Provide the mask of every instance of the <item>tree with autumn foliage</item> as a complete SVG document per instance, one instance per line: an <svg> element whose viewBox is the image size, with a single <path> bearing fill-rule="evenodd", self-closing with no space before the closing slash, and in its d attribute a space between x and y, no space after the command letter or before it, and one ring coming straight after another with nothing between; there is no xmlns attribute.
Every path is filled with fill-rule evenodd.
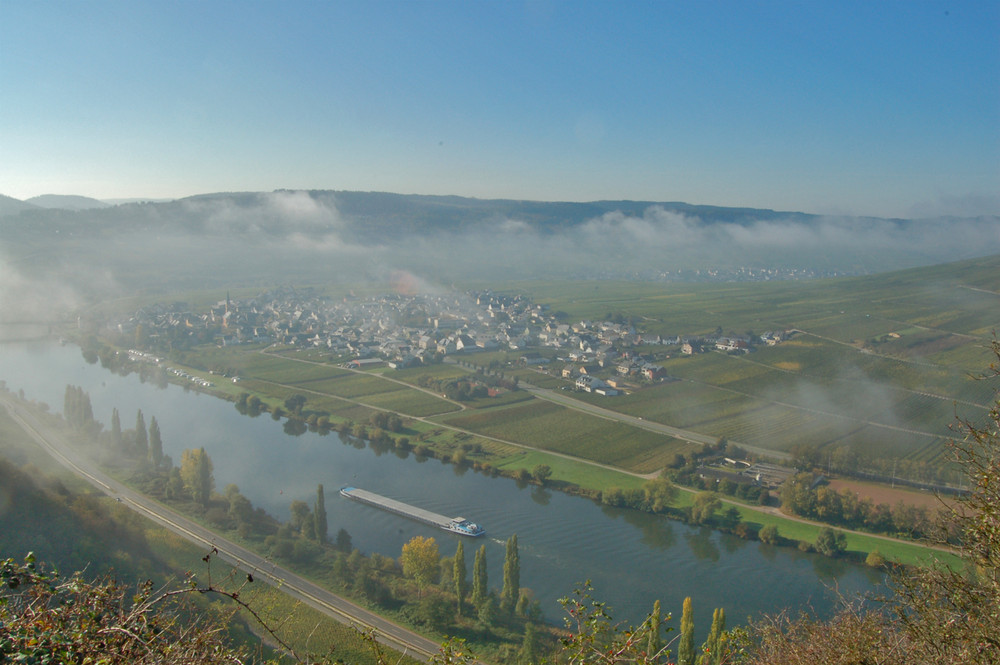
<svg viewBox="0 0 1000 665"><path fill-rule="evenodd" d="M201 449L187 449L182 452L180 474L184 485L194 501L202 505L206 505L211 495L214 485L213 464L205 450Z"/></svg>
<svg viewBox="0 0 1000 665"><path fill-rule="evenodd" d="M434 577L439 572L440 556L438 546L434 538L429 538L417 535L403 545L400 561L404 575L413 578L421 591L434 581Z"/></svg>

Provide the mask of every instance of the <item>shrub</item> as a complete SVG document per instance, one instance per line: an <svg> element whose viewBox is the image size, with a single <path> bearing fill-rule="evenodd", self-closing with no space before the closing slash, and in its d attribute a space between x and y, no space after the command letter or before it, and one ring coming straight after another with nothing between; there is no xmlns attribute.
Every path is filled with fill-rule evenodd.
<svg viewBox="0 0 1000 665"><path fill-rule="evenodd" d="M865 560L865 564L870 567L880 568L886 566L886 559L877 549L868 554Z"/></svg>

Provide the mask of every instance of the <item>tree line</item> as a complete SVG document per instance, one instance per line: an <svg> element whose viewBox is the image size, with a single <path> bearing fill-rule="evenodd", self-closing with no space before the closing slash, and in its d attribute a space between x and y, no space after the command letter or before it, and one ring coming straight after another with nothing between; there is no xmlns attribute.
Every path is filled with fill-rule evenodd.
<svg viewBox="0 0 1000 665"><path fill-rule="evenodd" d="M133 468L132 482L145 492L200 517L222 531L231 531L272 558L304 567L339 592L373 604L411 624L441 633L466 635L505 662L534 665L542 656L559 652L558 637L544 621L541 607L530 590L521 586L521 565L517 534L507 539L500 586L491 588L485 544L477 548L470 571L461 537L452 557L442 556L434 538L414 537L404 545L397 560L375 553L366 556L354 547L350 535L342 528L329 543L324 487L318 484L313 504L296 498L289 503L289 519L283 523L257 508L231 483L220 493L215 492L214 463L203 448L183 450L179 467L162 453L162 435L154 416L147 427L145 414L138 410L134 429L122 430L119 411L113 408L110 429L99 437L108 453L107 459ZM645 507L662 512L677 493L668 479L650 480L642 494ZM544 484L552 470L541 464L532 473L533 479ZM90 402L82 390L67 391L79 406ZM679 660L697 665L713 660ZM661 644L659 648L664 659L670 650ZM658 625L656 631L659 636L667 629ZM370 423L391 426L388 420ZM292 401L288 407L303 406Z"/></svg>
<svg viewBox="0 0 1000 665"><path fill-rule="evenodd" d="M861 498L848 489L838 491L821 483L818 477L808 472L802 472L789 477L782 485L779 494L782 507L793 514L812 519L853 529L862 529L914 539L930 536L934 525L934 515L924 507L905 504L901 501L894 506L883 503L876 503L868 498Z"/></svg>

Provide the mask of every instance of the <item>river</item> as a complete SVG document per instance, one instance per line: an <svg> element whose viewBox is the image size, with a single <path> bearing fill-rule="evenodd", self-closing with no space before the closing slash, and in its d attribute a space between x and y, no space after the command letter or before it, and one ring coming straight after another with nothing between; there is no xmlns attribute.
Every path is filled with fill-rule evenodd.
<svg viewBox="0 0 1000 665"><path fill-rule="evenodd" d="M292 436L266 414L254 419L241 414L228 402L175 385L162 388L141 381L136 373L124 377L85 362L78 347L48 341L0 343L0 377L9 388L61 411L66 384L82 386L90 395L96 419L108 424L114 407L119 408L123 430L134 427L137 410L142 409L147 424L155 415L162 433L164 452L178 462L184 449L204 447L214 463L217 490L233 482L256 505L285 521L293 499L314 503L318 483L325 486L330 537L344 527L358 549L398 558L402 545L415 535L434 536L444 556L453 554L457 536L340 497L336 490L343 485L357 486L446 515L460 515L486 526L487 536L464 543L470 572L474 550L486 544L490 586L500 588L505 539L518 534L522 586L533 590L548 621L563 621L558 601L587 579L592 580L596 597L607 602L615 619L639 622L658 598L677 626L683 597L692 596L698 632L707 631L713 607L724 607L731 625L762 612L809 609L828 616L837 592L848 596L874 589L881 576L864 566L748 541L652 515L602 507L589 500L487 476L433 460L377 452L359 442L313 433Z"/></svg>

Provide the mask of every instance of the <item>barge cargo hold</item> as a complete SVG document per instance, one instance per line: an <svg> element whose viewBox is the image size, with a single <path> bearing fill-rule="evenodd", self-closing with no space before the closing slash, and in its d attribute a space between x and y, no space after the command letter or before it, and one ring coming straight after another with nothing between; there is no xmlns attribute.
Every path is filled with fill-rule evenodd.
<svg viewBox="0 0 1000 665"><path fill-rule="evenodd" d="M481 526L462 517L451 518L364 490L352 487L343 487L340 491L341 495L350 499L426 523L456 534L475 537L485 534L485 530Z"/></svg>

